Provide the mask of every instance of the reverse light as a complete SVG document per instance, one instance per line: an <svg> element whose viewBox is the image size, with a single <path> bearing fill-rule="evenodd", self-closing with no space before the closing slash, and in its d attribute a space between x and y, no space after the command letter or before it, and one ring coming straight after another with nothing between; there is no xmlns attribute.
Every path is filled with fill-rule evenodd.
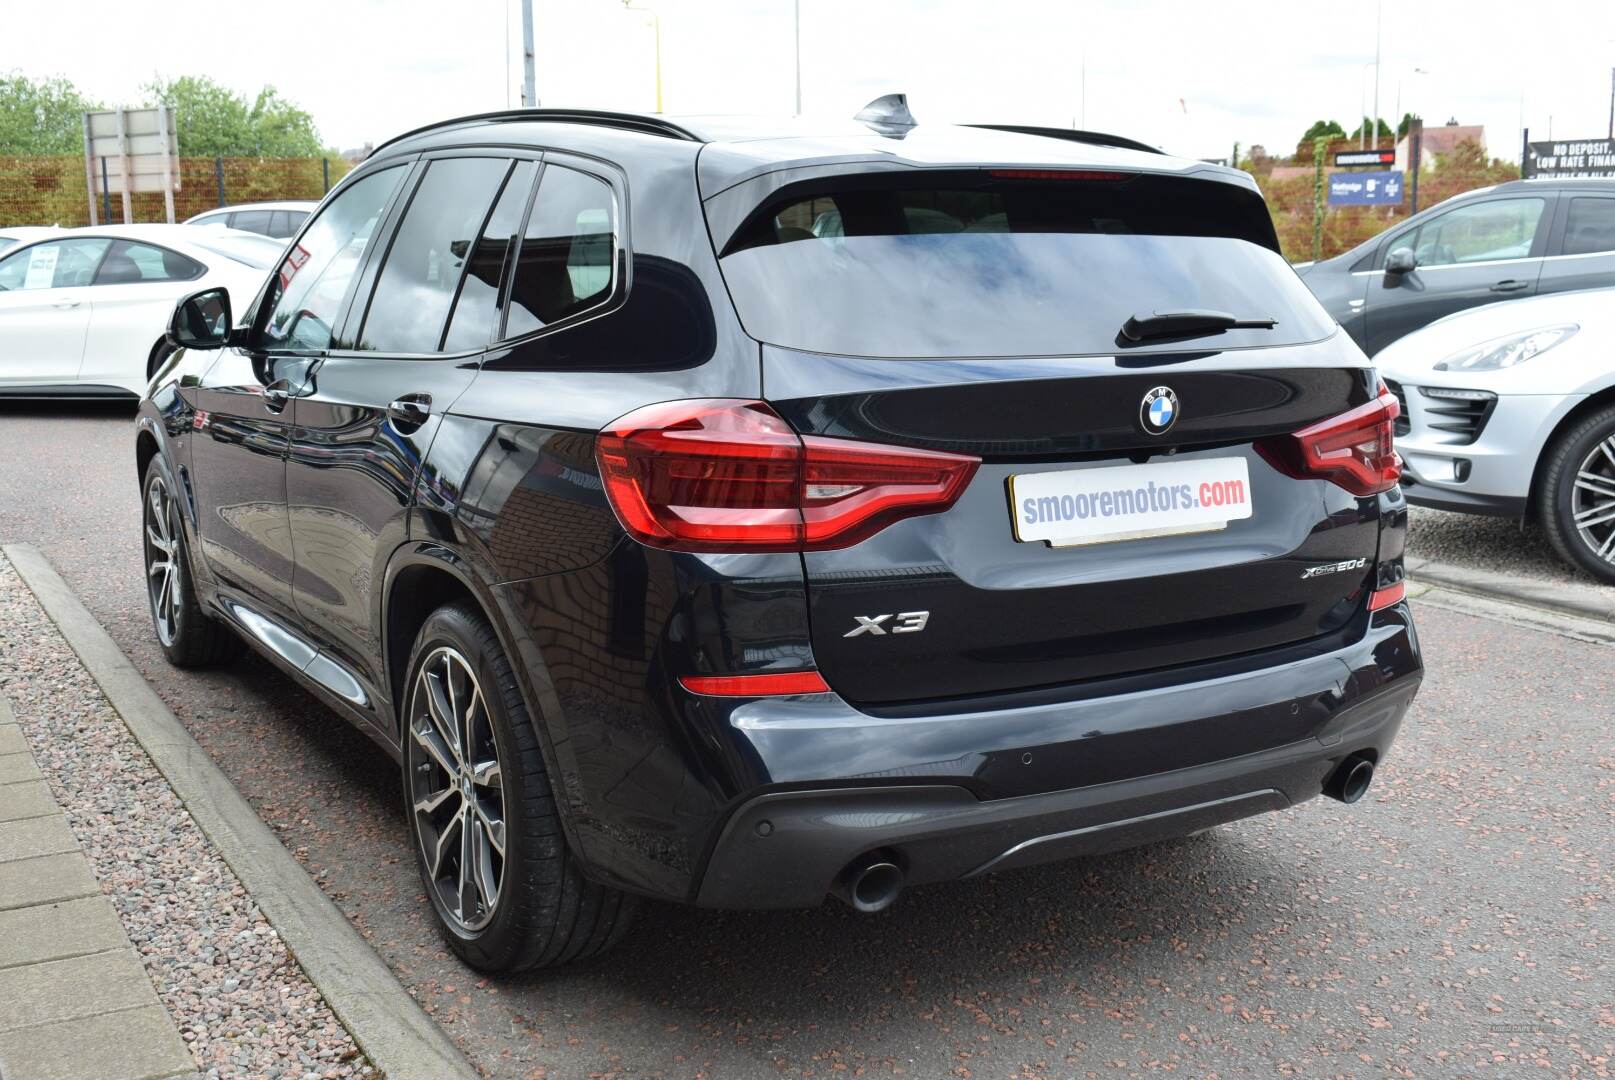
<svg viewBox="0 0 1615 1080"><path fill-rule="evenodd" d="M829 688L818 671L782 672L723 676L685 676L680 678L680 684L690 692L707 696L750 697L829 693Z"/></svg>
<svg viewBox="0 0 1615 1080"><path fill-rule="evenodd" d="M901 518L944 511L958 499L980 462L974 457L816 436L800 436L762 401L699 399L661 403L634 411L608 425L596 438L596 455L607 497L625 529L642 544L665 549L713 552L824 550L851 546Z"/></svg>
<svg viewBox="0 0 1615 1080"><path fill-rule="evenodd" d="M1368 496L1391 490L1401 477L1402 463L1393 446L1393 425L1401 410L1399 402L1382 383L1378 396L1364 405L1291 434L1263 440L1254 447L1275 468L1293 477L1326 479L1357 496Z"/></svg>
<svg viewBox="0 0 1615 1080"><path fill-rule="evenodd" d="M1451 355L1434 365L1434 371L1485 371L1506 369L1537 356L1573 336L1580 328L1576 323L1535 329L1491 340L1469 347Z"/></svg>

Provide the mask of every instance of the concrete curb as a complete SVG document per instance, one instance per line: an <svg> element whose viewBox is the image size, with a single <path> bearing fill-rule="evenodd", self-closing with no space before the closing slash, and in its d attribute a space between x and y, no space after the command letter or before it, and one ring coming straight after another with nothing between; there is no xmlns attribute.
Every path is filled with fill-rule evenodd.
<svg viewBox="0 0 1615 1080"><path fill-rule="evenodd" d="M37 548L24 543L0 547L50 616L130 730L239 879L368 1058L388 1080L448 1080L477 1077L475 1069L292 856L131 663Z"/></svg>
<svg viewBox="0 0 1615 1080"><path fill-rule="evenodd" d="M1591 588L1545 582L1437 561L1410 557L1406 561L1408 576L1415 581L1434 583L1449 589L1500 599L1512 603L1555 611L1581 618L1615 624L1615 601L1600 598Z"/></svg>

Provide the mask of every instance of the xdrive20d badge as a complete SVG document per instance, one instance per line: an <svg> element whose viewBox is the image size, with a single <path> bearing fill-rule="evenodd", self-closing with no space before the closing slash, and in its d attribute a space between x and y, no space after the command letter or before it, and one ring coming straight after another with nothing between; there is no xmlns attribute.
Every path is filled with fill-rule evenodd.
<svg viewBox="0 0 1615 1080"><path fill-rule="evenodd" d="M156 634L175 665L219 664L249 645L364 731L393 762L425 897L450 944L472 966L495 971L569 962L617 943L642 896L712 908L808 908L834 895L862 912L888 908L905 889L1182 835L1326 794L1357 801L1383 763L1422 675L1403 585L1405 519L1391 434L1399 404L1284 262L1264 202L1247 174L1081 131L919 125L896 97L843 124L816 125L527 109L451 120L387 142L329 194L244 311L215 289L181 302L169 332L177 351L142 402L135 449Z"/></svg>

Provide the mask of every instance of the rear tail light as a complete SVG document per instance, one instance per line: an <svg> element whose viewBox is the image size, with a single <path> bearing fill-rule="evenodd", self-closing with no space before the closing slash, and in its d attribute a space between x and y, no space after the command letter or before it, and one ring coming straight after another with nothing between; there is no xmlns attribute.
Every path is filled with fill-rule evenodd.
<svg viewBox="0 0 1615 1080"><path fill-rule="evenodd" d="M763 402L722 399L670 401L636 410L607 426L597 437L596 454L606 494L625 529L640 542L657 548L715 552L824 550L854 545L900 518L944 511L958 499L980 462L974 457L797 434Z"/></svg>
<svg viewBox="0 0 1615 1080"><path fill-rule="evenodd" d="M1272 466L1292 477L1326 479L1358 496L1374 495L1392 489L1401 477L1401 461L1393 447L1393 425L1401 410L1397 398L1382 386L1377 397L1364 405L1291 434L1263 440L1254 447Z"/></svg>

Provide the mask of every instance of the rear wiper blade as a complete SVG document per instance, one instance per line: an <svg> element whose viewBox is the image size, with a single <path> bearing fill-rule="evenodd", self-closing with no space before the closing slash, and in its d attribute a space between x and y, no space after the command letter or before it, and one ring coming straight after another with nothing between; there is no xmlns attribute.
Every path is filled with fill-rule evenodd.
<svg viewBox="0 0 1615 1080"><path fill-rule="evenodd" d="M1269 318L1242 319L1230 313L1212 310L1187 310L1176 312L1157 312L1149 314L1136 314L1127 319L1120 331L1118 343L1122 345L1166 338L1189 338L1223 332L1234 329L1273 329L1277 324L1276 320Z"/></svg>

